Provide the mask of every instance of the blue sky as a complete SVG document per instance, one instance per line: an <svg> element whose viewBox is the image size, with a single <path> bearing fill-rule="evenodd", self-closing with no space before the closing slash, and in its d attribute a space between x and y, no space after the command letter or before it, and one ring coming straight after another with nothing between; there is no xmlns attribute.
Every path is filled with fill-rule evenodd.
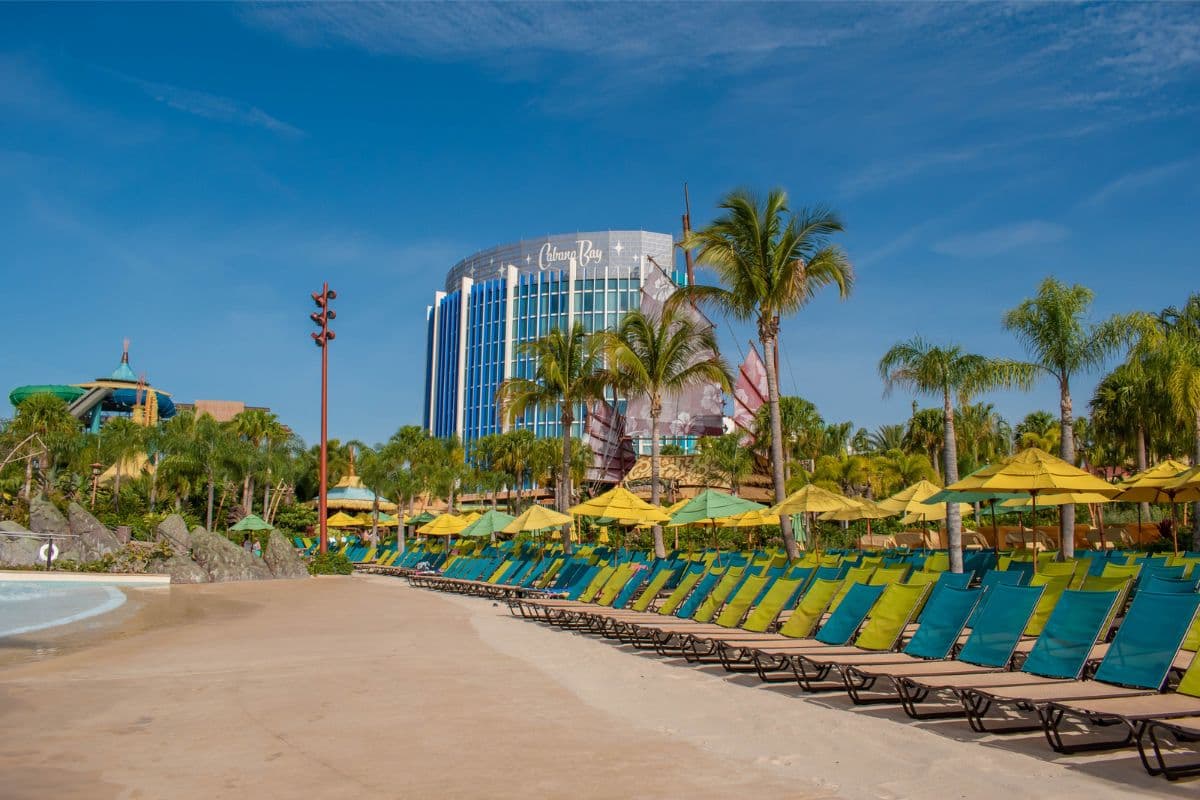
<svg viewBox="0 0 1200 800"><path fill-rule="evenodd" d="M133 366L179 399L218 398L268 405L310 441L318 431L317 350L308 340L309 294L326 276L341 293L333 354L331 430L340 437L379 441L401 424L420 421L425 308L452 262L482 247L551 232L613 228L678 229L682 181L690 182L694 224L704 224L721 194L736 186L788 188L796 205L826 203L841 211L849 230L841 240L859 271L855 296L845 304L825 296L784 326L783 389L813 399L827 418L871 427L908 416L910 396L883 397L875 365L888 346L915 333L991 355L1022 355L999 318L1050 274L1095 288L1097 314L1164 307L1200 288L1200 4L882 4L726 5L697 5L0 5L0 268L6 293L8 345L0 350L4 394L14 384L84 380L113 369L124 337L132 338ZM1053 387L1043 382L1034 393L989 397L1010 418L1057 405ZM731 361L751 333L721 325ZM1095 377L1077 382L1078 408Z"/></svg>

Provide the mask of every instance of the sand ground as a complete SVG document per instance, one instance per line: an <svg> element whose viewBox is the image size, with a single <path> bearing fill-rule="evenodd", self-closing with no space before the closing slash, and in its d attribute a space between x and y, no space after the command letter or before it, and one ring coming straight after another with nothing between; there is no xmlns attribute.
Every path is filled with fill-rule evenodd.
<svg viewBox="0 0 1200 800"><path fill-rule="evenodd" d="M1133 752L1055 759L1040 736L976 737L962 722L910 723L898 710L854 709L842 698L801 699L797 690L628 651L619 646L512 618L502 605L412 589L396 578L357 577L173 588L168 592L139 592L106 631L65 630L6 641L0 652L0 795L4 798L553 798L898 797L1059 798L1196 797L1197 783L1173 785L1145 775Z"/></svg>

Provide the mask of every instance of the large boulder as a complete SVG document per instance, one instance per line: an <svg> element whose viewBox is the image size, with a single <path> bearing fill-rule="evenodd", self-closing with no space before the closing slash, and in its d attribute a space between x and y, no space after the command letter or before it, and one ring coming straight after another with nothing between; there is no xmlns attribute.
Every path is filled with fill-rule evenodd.
<svg viewBox="0 0 1200 800"><path fill-rule="evenodd" d="M71 502L68 508L68 518L70 530L77 538L74 545L80 552L84 561L93 561L106 554L119 551L123 546L116 536L99 522L93 515L77 503Z"/></svg>
<svg viewBox="0 0 1200 800"><path fill-rule="evenodd" d="M27 529L22 525L14 521L6 520L0 520L0 532L27 532Z"/></svg>
<svg viewBox="0 0 1200 800"><path fill-rule="evenodd" d="M193 558L208 574L211 581L216 582L269 579L273 576L265 563L221 535L212 533L201 527L196 527L190 532Z"/></svg>
<svg viewBox="0 0 1200 800"><path fill-rule="evenodd" d="M156 526L155 533L157 541L168 543L175 556L186 556L191 548L191 537L185 520L178 514L171 514Z"/></svg>
<svg viewBox="0 0 1200 800"><path fill-rule="evenodd" d="M43 541L30 537L7 536L0 532L0 565L13 566L31 566L39 562L38 551ZM27 532L23 527L16 523L6 522L0 524L0 531L12 533Z"/></svg>
<svg viewBox="0 0 1200 800"><path fill-rule="evenodd" d="M272 531L269 537L267 547L263 554L263 558L273 577L289 579L296 578L307 578L309 574L304 560L282 534L277 531Z"/></svg>
<svg viewBox="0 0 1200 800"><path fill-rule="evenodd" d="M71 533L67 518L52 503L40 498L33 498L30 502L30 522L29 529L37 533L56 534L67 534Z"/></svg>
<svg viewBox="0 0 1200 800"><path fill-rule="evenodd" d="M160 574L170 574L172 584L192 584L210 582L209 574L189 556L183 555L176 555L166 559L156 559L151 561L148 566L148 572Z"/></svg>

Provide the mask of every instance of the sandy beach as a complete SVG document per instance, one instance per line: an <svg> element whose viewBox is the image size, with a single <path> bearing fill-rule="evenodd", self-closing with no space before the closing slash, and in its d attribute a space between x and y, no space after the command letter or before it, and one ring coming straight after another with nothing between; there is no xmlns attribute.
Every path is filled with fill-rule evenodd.
<svg viewBox="0 0 1200 800"><path fill-rule="evenodd" d="M1060 798L1195 797L1196 783L1175 785L1144 775L1133 751L1056 759L1039 736L978 737L961 722L910 724L897 709L850 710L844 697L799 698L799 690L629 652L610 643L518 620L490 602L412 589L398 579L357 576L349 578L175 587L168 592L138 592L105 630L62 630L6 641L0 651L0 791L5 798L388 798L835 797L1049 797Z"/></svg>

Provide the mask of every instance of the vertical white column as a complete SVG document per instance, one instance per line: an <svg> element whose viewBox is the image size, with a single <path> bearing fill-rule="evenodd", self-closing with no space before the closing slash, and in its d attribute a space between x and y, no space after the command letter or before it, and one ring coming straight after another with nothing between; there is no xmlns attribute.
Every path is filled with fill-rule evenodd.
<svg viewBox="0 0 1200 800"><path fill-rule="evenodd" d="M576 278L579 271L577 262L575 258L570 258L567 273L567 296L568 302L567 325L567 332L573 328L576 310L575 303L575 290Z"/></svg>
<svg viewBox="0 0 1200 800"><path fill-rule="evenodd" d="M431 312L433 317L431 362L430 369L431 380L428 388L430 395L429 401L430 409L429 432L431 436L435 431L436 425L437 403L438 368L438 355L441 344L439 332L440 309L442 301L446 296L445 291L436 291L434 304L427 313Z"/></svg>
<svg viewBox="0 0 1200 800"><path fill-rule="evenodd" d="M512 364L514 349L514 335L516 308L516 294L519 278L517 268L513 265L508 265L505 270L505 290L506 294L504 326L503 359L502 372L504 381L513 376ZM501 431L507 432L510 426L501 414ZM497 409L498 415L501 410Z"/></svg>
<svg viewBox="0 0 1200 800"><path fill-rule="evenodd" d="M465 399L464 394L466 371L466 358L469 309L469 296L473 283L473 279L463 276L460 283L459 345L458 350L456 404L456 419L454 431L461 439L463 435L464 425Z"/></svg>

